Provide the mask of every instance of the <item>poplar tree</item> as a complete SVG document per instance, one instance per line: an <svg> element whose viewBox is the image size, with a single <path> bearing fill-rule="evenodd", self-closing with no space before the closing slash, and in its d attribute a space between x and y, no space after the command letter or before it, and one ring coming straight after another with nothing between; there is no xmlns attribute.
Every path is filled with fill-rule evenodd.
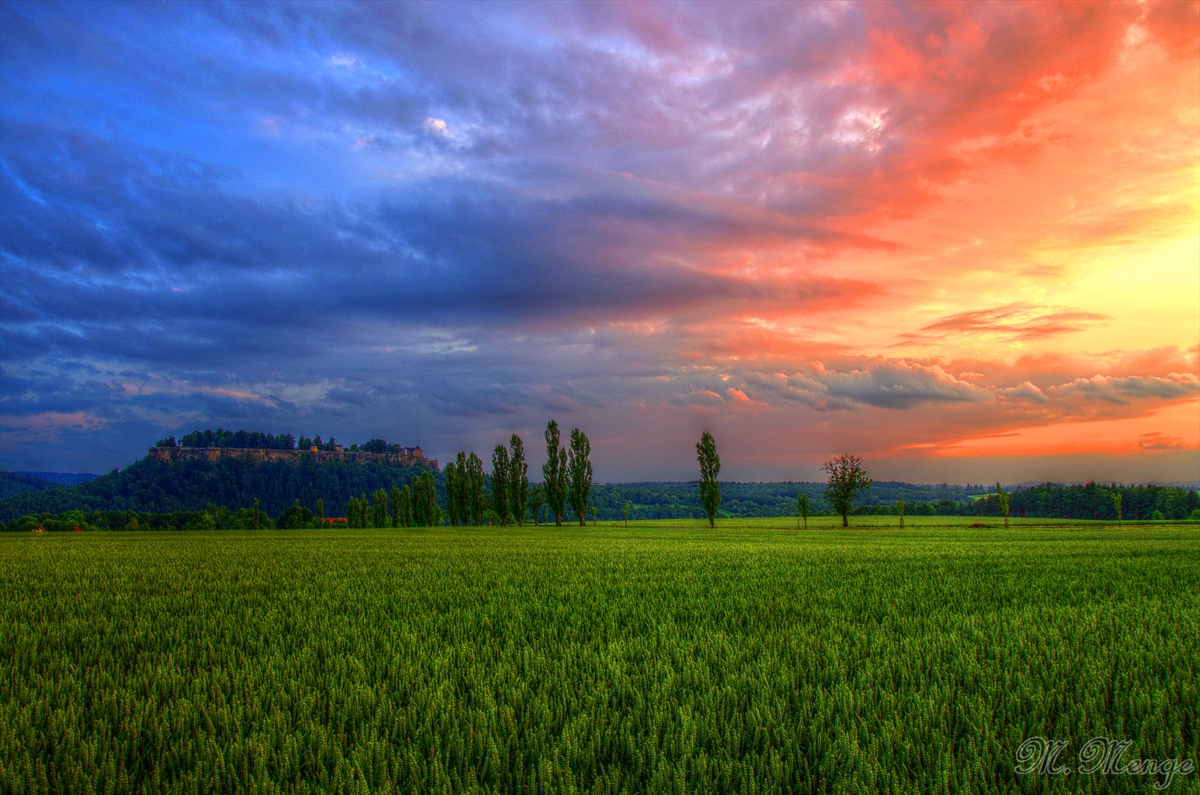
<svg viewBox="0 0 1200 795"><path fill-rule="evenodd" d="M498 523L502 526L506 525L510 514L509 496L508 491L510 461L507 448L502 444L497 444L493 450L491 481L492 495L491 506L497 517Z"/></svg>
<svg viewBox="0 0 1200 795"><path fill-rule="evenodd" d="M412 492L410 486L406 485L401 491L399 500L397 501L399 518L397 527L412 527L414 523L412 505Z"/></svg>
<svg viewBox="0 0 1200 795"><path fill-rule="evenodd" d="M372 496L373 501L372 512L372 526L376 528L383 528L389 526L388 515L388 495L386 490L380 488L375 491Z"/></svg>
<svg viewBox="0 0 1200 795"><path fill-rule="evenodd" d="M456 484L454 497L455 503L455 510L458 522L464 525L471 525L471 513L469 503L470 481L470 474L468 470L468 461L467 454L463 451L459 451L456 457ZM450 498L448 494L448 504Z"/></svg>
<svg viewBox="0 0 1200 795"><path fill-rule="evenodd" d="M459 508L459 491L460 487L459 470L455 463L448 463L445 469L445 486L447 497L447 505L448 521L451 526L457 526L460 519Z"/></svg>
<svg viewBox="0 0 1200 795"><path fill-rule="evenodd" d="M797 500L798 515L803 519L803 523L804 529L807 529L807 521L810 509L810 500L808 495L802 493L798 495Z"/></svg>
<svg viewBox="0 0 1200 795"><path fill-rule="evenodd" d="M543 494L550 511L554 514L556 526L561 526L565 509L567 486L566 450L560 446L560 436L557 421L551 420L548 424L544 435L547 446L547 461L543 466Z"/></svg>
<svg viewBox="0 0 1200 795"><path fill-rule="evenodd" d="M470 517L470 525L481 526L483 522L484 500L484 480L483 465L481 459L472 451L466 459L466 494L467 512Z"/></svg>
<svg viewBox="0 0 1200 795"><path fill-rule="evenodd" d="M577 428L572 430L567 470L569 475L569 490L570 504L578 516L580 526L586 526L589 493L592 483L593 473L589 458L590 454L590 442L585 434Z"/></svg>
<svg viewBox="0 0 1200 795"><path fill-rule="evenodd" d="M396 528L406 526L401 523L401 492L398 486L393 485L390 491L391 515L391 527Z"/></svg>
<svg viewBox="0 0 1200 795"><path fill-rule="evenodd" d="M511 452L509 456L508 482L506 485L508 492L509 507L516 522L520 527L523 523L529 488L526 460L522 441L518 435L512 434L510 441Z"/></svg>
<svg viewBox="0 0 1200 795"><path fill-rule="evenodd" d="M696 448L701 475L699 483L700 501L711 527L715 527L715 522L721 501L720 488L717 478L720 470L720 460L716 450L714 437L709 433L704 432L700 441L696 444Z"/></svg>

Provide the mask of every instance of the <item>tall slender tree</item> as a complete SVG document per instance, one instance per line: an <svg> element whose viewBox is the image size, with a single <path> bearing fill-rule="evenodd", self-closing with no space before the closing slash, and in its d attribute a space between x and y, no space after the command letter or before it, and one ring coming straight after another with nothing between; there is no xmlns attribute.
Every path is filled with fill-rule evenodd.
<svg viewBox="0 0 1200 795"><path fill-rule="evenodd" d="M393 485L390 490L390 499L391 515L390 526L394 528L404 527L405 525L401 523L401 492L399 486Z"/></svg>
<svg viewBox="0 0 1200 795"><path fill-rule="evenodd" d="M1009 526L1010 503L1011 495L1004 491L999 482L997 482L996 486L999 505L1004 518L1004 525L1007 530Z"/></svg>
<svg viewBox="0 0 1200 795"><path fill-rule="evenodd" d="M498 523L502 526L506 525L510 516L509 497L508 490L510 461L507 448L503 444L499 444L493 449L491 483L492 493L491 506L495 513Z"/></svg>
<svg viewBox="0 0 1200 795"><path fill-rule="evenodd" d="M556 526L561 526L566 504L567 488L567 458L565 448L560 447L560 436L557 421L551 420L548 424L544 435L547 446L547 460L543 467L543 491L546 502L554 516Z"/></svg>
<svg viewBox="0 0 1200 795"><path fill-rule="evenodd" d="M398 510L398 527L410 527L414 526L412 492L410 486L406 484L401 491L399 499L397 502Z"/></svg>
<svg viewBox="0 0 1200 795"><path fill-rule="evenodd" d="M415 526L421 527L436 526L441 524L443 519L441 510L437 503L436 486L432 473L426 471L412 479L413 505L413 518Z"/></svg>
<svg viewBox="0 0 1200 795"><path fill-rule="evenodd" d="M586 526L589 494L593 478L593 471L590 462L590 443L586 435L577 428L571 431L570 450L568 456L569 494L571 506L578 517L580 526Z"/></svg>
<svg viewBox="0 0 1200 795"><path fill-rule="evenodd" d="M467 458L465 464L465 485L467 514L470 518L469 524L476 526L481 526L483 522L484 502L484 480L483 465L481 459L472 451Z"/></svg>
<svg viewBox="0 0 1200 795"><path fill-rule="evenodd" d="M460 502L459 491L460 487L459 468L454 462L446 464L445 473L445 487L447 498L447 511L449 524L456 527L460 521L459 506Z"/></svg>
<svg viewBox="0 0 1200 795"><path fill-rule="evenodd" d="M383 528L389 526L388 509L388 494L385 489L379 488L372 495L373 502L372 509L372 526L376 528Z"/></svg>
<svg viewBox="0 0 1200 795"><path fill-rule="evenodd" d="M696 449L701 473L699 482L700 502L710 523L710 527L715 527L715 522L721 501L720 489L717 477L720 470L720 460L716 450L715 441L710 433L704 432L700 440L696 445Z"/></svg>
<svg viewBox="0 0 1200 795"><path fill-rule="evenodd" d="M510 440L508 491L509 507L515 520L518 525L523 525L529 486L527 473L528 469L521 438L514 433Z"/></svg>
<svg viewBox="0 0 1200 795"><path fill-rule="evenodd" d="M807 529L807 520L809 516L810 508L810 500L807 494L802 493L797 496L797 506L799 518L802 518L804 529Z"/></svg>

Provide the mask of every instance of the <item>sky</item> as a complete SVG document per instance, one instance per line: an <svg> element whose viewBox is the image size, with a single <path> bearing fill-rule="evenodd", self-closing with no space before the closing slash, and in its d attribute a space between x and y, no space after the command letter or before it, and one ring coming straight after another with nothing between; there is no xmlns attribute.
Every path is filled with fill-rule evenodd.
<svg viewBox="0 0 1200 795"><path fill-rule="evenodd" d="M818 480L829 457L856 453L875 479L959 483L1101 480L1200 481L1200 3L287 3L5 3L0 4L0 469L102 472L132 464L159 438L215 427L417 445L444 462L459 450L488 451L520 433L539 473L548 419L589 434L596 481L696 479L696 440L713 432L727 480Z"/></svg>

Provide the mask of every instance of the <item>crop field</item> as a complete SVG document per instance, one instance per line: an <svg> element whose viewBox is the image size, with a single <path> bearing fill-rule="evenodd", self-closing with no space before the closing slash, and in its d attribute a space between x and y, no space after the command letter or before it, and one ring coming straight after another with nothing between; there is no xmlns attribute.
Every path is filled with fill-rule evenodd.
<svg viewBox="0 0 1200 795"><path fill-rule="evenodd" d="M1123 527L1042 519L1039 526L968 528L969 519L909 519L900 531L895 517L854 517L847 531L823 516L798 532L794 519L746 520L709 530L696 521L574 527L236 532L11 534L0 538L0 792L201 793L451 792L608 793L1086 793L1197 792L1197 773L1166 776L1137 769L1078 772L1078 751L1093 737L1130 742L1124 760L1200 760L1200 529L1196 525ZM1032 736L1068 744L1059 761L1072 771L1018 773L1018 749Z"/></svg>

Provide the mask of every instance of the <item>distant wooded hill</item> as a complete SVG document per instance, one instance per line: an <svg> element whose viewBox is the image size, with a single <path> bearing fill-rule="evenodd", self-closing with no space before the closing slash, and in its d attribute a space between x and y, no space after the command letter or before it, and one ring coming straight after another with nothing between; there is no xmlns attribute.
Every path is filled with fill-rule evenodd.
<svg viewBox="0 0 1200 795"><path fill-rule="evenodd" d="M427 470L423 467L413 467L396 464L361 464L338 460L318 464L302 459L298 464L279 462L255 463L236 458L213 461L186 461L171 463L143 459L127 468L75 486L26 491L0 501L0 520L9 521L22 515L45 512L58 513L69 510L121 510L164 512L204 510L210 503L235 511L252 505L255 498L260 499L261 509L273 516L281 515L297 498L307 507L315 507L316 499L324 499L327 515L344 516L348 498L373 493L376 489L408 484L415 475Z"/></svg>
<svg viewBox="0 0 1200 795"><path fill-rule="evenodd" d="M30 472L0 472L0 499L5 499L21 493L74 485L94 479L98 475L86 473Z"/></svg>

